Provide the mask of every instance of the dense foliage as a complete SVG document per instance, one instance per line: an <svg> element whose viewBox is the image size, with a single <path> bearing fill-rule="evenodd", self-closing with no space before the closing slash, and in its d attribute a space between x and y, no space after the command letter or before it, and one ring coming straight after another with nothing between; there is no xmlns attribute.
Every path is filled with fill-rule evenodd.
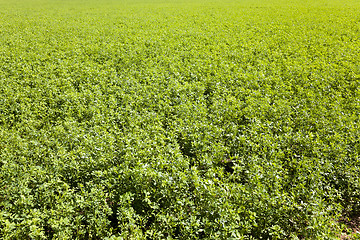
<svg viewBox="0 0 360 240"><path fill-rule="evenodd" d="M353 0L342 2L334 0L314 1L246 0L178 2L174 0L110 1L90 1L22 0L16 3L0 0L0 239L285 239L331 239L339 236L341 228L337 220L341 216L360 212L360 138L360 4Z"/></svg>

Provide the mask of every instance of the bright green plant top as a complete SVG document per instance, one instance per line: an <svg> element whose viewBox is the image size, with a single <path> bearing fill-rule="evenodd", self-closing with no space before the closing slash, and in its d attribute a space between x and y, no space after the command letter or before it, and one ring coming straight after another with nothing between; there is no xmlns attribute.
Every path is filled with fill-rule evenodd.
<svg viewBox="0 0 360 240"><path fill-rule="evenodd" d="M169 1L157 0L96 1L24 0L16 1L0 0L0 239L339 239L342 228L337 219L360 213L360 2L355 0L286 1L282 0Z"/></svg>

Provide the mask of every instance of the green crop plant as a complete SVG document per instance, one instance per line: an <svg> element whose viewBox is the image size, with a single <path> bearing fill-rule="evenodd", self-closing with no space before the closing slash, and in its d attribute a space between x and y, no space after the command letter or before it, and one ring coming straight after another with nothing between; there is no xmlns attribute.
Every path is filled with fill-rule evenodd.
<svg viewBox="0 0 360 240"><path fill-rule="evenodd" d="M321 0L317 1L249 0L204 1L116 0L89 1L23 0L16 2L0 0L0 239L339 239L343 228L338 219L360 214L360 64L360 5L358 1Z"/></svg>

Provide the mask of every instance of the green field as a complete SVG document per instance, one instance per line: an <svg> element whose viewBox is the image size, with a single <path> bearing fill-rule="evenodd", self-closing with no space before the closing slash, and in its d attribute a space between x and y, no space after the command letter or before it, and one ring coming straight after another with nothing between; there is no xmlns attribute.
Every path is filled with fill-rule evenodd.
<svg viewBox="0 0 360 240"><path fill-rule="evenodd" d="M341 233L358 240L360 235L352 232L340 219L359 217L360 208L360 0L318 0L312 1L286 0L167 0L72 0L0 0L0 239L267 239L340 239Z"/></svg>

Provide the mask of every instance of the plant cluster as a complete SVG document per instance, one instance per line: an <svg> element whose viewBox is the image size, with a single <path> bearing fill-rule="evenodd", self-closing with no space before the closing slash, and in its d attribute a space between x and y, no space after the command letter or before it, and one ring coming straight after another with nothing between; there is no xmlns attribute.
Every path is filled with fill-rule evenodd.
<svg viewBox="0 0 360 240"><path fill-rule="evenodd" d="M0 0L0 239L333 239L340 235L341 227L336 220L345 214L357 214L360 210L360 38L360 5L354 0L344 3L334 0L325 0L314 3L296 0L288 2L277 0L266 2L256 0L207 2L145 1L69 1L21 0L19 5Z"/></svg>

